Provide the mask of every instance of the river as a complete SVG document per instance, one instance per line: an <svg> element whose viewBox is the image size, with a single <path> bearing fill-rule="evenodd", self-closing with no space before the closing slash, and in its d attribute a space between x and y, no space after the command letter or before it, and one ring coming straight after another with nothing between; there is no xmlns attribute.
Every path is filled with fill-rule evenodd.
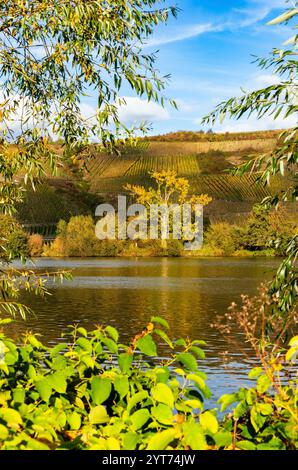
<svg viewBox="0 0 298 470"><path fill-rule="evenodd" d="M206 340L206 359L200 362L200 368L208 374L208 383L214 394L212 403L222 394L235 390L238 386L250 384L247 378L247 370L254 362L253 356L240 331L230 339L225 338L215 329L210 327L217 314L224 314L232 301L238 301L241 294L256 294L258 285L265 279L270 279L280 261L276 259L253 258L249 259L225 258L204 258L196 259L174 258L118 258L58 259L42 258L35 261L36 272L53 271L60 269L72 270L74 281L66 281L61 285L51 285L51 295L43 299L25 294L22 300L32 307L36 313L36 317L30 317L26 321L18 320L8 328L11 334L18 336L27 329L40 333L47 344L54 344L61 340L60 336L69 324L79 323L86 328L93 328L95 324L112 325L118 328L123 340L127 340L142 330L152 315L160 315L168 321L171 327L171 335L175 337L187 337ZM161 347L161 356L167 353Z"/></svg>

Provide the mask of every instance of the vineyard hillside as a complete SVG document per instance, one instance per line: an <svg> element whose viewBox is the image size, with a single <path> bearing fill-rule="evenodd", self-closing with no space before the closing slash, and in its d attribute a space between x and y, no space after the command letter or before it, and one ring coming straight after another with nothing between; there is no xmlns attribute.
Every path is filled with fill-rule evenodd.
<svg viewBox="0 0 298 470"><path fill-rule="evenodd" d="M18 215L20 221L31 228L35 225L55 226L60 218L67 219L72 215L90 213L94 213L94 205L103 201L111 202L116 200L118 194L125 194L124 187L128 183L147 187L151 184L150 171L172 170L189 180L192 192L198 194L202 193L212 195L213 201L204 211L210 219L234 221L239 218L245 218L254 204L284 185L283 181L277 177L273 179L270 187L266 188L256 182L258 175L232 176L229 170L253 157L274 149L278 135L272 131L247 134L247 138L242 134L240 140L232 140L230 133L227 140L223 140L223 135L213 134L208 137L204 134L204 140L179 142L178 136L175 142L171 133L171 141L164 141L160 136L140 141L137 145L125 147L120 156L101 152L96 145L91 146L86 153L88 157L82 166L82 159L77 159L80 163L76 166L67 161L60 170L57 179L49 178L40 185L35 193L31 191L24 204L19 205ZM59 150L59 144L54 144L55 148ZM85 187L84 192L79 188Z"/></svg>

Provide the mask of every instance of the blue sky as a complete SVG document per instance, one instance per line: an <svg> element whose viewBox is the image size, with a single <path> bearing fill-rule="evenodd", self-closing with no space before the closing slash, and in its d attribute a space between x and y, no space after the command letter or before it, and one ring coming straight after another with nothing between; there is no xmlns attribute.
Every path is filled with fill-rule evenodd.
<svg viewBox="0 0 298 470"><path fill-rule="evenodd" d="M241 94L240 88L253 89L274 83L277 79L268 71L263 71L257 68L256 64L252 64L252 54L259 56L266 56L272 48L282 46L283 41L292 35L289 27L267 26L266 22L278 15L286 5L284 0L179 0L175 3L181 10L176 20L171 20L167 27L159 27L148 41L146 52L159 50L157 64L161 74L171 73L171 81L166 90L166 95L176 100L179 107L178 112L168 106L165 110L153 103L148 103L134 96L129 87L123 89L123 94L126 98L127 106L120 111L120 116L127 125L135 124L144 119L151 122L154 134L180 130L198 130L202 127L200 123L202 116L210 112L215 105L225 99ZM223 132L228 131L248 131L257 129L280 128L293 124L280 119L275 122L269 118L259 121L253 118L234 122L229 121L216 125L214 130ZM91 98L88 105L92 105Z"/></svg>

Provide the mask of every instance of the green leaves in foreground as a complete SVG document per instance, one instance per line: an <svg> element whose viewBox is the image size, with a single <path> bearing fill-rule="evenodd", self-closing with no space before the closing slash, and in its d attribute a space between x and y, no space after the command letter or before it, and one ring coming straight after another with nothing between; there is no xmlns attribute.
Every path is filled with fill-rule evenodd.
<svg viewBox="0 0 298 470"><path fill-rule="evenodd" d="M284 385L280 393L274 392L269 374L259 367L251 370L250 379L255 381L255 386L248 389L241 389L230 395L226 394L219 399L222 411L233 405L233 410L225 419L219 418L215 410L204 409L204 402L210 398L211 392L206 383L206 375L198 369L203 355L202 342L186 340L173 341L163 329L168 324L155 316L149 324L126 345L119 343L119 332L114 328L102 328L89 332L82 327L73 328L67 342L49 349L32 337L19 346L0 333L7 362L0 363L0 449L86 449L109 450L115 449L142 450L190 449L194 450L217 449L271 449L297 448L295 412L297 399L296 390L290 383ZM161 363L156 356L159 342L170 349L169 361ZM296 348L296 338L289 343L289 349ZM163 332L170 341L165 341L159 331ZM235 422L237 427L235 440ZM144 357L151 362L144 362Z"/></svg>

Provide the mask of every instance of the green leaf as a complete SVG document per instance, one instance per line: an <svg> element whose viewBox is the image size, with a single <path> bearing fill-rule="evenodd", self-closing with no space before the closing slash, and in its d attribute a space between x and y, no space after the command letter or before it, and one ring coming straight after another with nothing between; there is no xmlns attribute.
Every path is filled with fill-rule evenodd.
<svg viewBox="0 0 298 470"><path fill-rule="evenodd" d="M273 408L271 404L267 403L260 403L257 405L260 413L264 416L268 416L272 414L273 412Z"/></svg>
<svg viewBox="0 0 298 470"><path fill-rule="evenodd" d="M132 396L128 401L127 406L127 410L128 414L130 413L137 404L143 401L149 397L149 395L147 391L141 391Z"/></svg>
<svg viewBox="0 0 298 470"><path fill-rule="evenodd" d="M27 338L27 339L32 346L38 349L42 349L43 347L42 343L36 338L37 337L33 335L29 335Z"/></svg>
<svg viewBox="0 0 298 470"><path fill-rule="evenodd" d="M7 438L9 434L9 432L7 428L8 427L6 427L2 424L0 424L0 439L1 441L5 441Z"/></svg>
<svg viewBox="0 0 298 470"><path fill-rule="evenodd" d="M286 361L292 361L296 359L297 357L298 351L298 347L296 346L289 348L287 352L285 357Z"/></svg>
<svg viewBox="0 0 298 470"><path fill-rule="evenodd" d="M250 420L256 432L258 432L261 427L265 424L267 418L261 414L260 408L259 408L258 404L255 404L251 409Z"/></svg>
<svg viewBox="0 0 298 470"><path fill-rule="evenodd" d="M158 316L154 316L152 317L151 318L151 322L154 323L158 323L168 329L169 329L169 325L167 321L164 319Z"/></svg>
<svg viewBox="0 0 298 470"><path fill-rule="evenodd" d="M205 436L201 426L198 423L194 422L190 422L188 423L184 423L183 426L184 439L186 444L193 450L205 450L207 449L207 445Z"/></svg>
<svg viewBox="0 0 298 470"><path fill-rule="evenodd" d="M35 379L37 374L36 375L36 371L33 365L31 363L28 368L28 373L27 371L28 377L32 380L34 380Z"/></svg>
<svg viewBox="0 0 298 470"><path fill-rule="evenodd" d="M118 347L117 343L113 340L108 338L103 338L102 341L106 346L111 353L114 354L118 354Z"/></svg>
<svg viewBox="0 0 298 470"><path fill-rule="evenodd" d="M147 450L163 450L175 439L177 431L174 429L168 429L157 434L150 438L149 442L148 443Z"/></svg>
<svg viewBox="0 0 298 470"><path fill-rule="evenodd" d="M95 365L95 362L90 355L86 353L87 354L82 355L81 358L81 362L88 368L94 369Z"/></svg>
<svg viewBox="0 0 298 470"><path fill-rule="evenodd" d="M246 401L249 406L253 405L255 402L257 398L257 394L255 389L253 388L252 388L248 390L246 394Z"/></svg>
<svg viewBox="0 0 298 470"><path fill-rule="evenodd" d="M141 338L137 341L137 346L141 353L142 353L149 356L156 356L157 354L157 350L155 342L154 342L151 334L147 334L147 335Z"/></svg>
<svg viewBox="0 0 298 470"><path fill-rule="evenodd" d="M88 353L92 353L92 346L91 342L88 339L81 337L77 339L76 344L78 346L84 351Z"/></svg>
<svg viewBox="0 0 298 470"><path fill-rule="evenodd" d="M0 319L0 325L5 325L9 324L13 322L13 319L11 318L7 318L3 319Z"/></svg>
<svg viewBox="0 0 298 470"><path fill-rule="evenodd" d="M57 372L48 377L49 382L54 390L58 392L59 393L65 393L67 388L67 383L65 377L61 373L57 373Z"/></svg>
<svg viewBox="0 0 298 470"><path fill-rule="evenodd" d="M189 399L184 401L184 404L192 408L192 410L202 410L203 408L203 402L199 399Z"/></svg>
<svg viewBox="0 0 298 470"><path fill-rule="evenodd" d="M99 405L106 401L109 397L112 389L111 382L109 379L105 378L97 377L96 376L92 378L91 383L91 394L93 401L96 405Z"/></svg>
<svg viewBox="0 0 298 470"><path fill-rule="evenodd" d="M203 360L204 358L205 360L205 352L200 348L196 346L191 346L190 349L190 351L194 352L197 356L198 358Z"/></svg>
<svg viewBox="0 0 298 470"><path fill-rule="evenodd" d="M232 443L233 440L232 433L227 431L223 431L221 432L217 432L213 437L213 438L215 441L217 447L221 448L225 447L229 447Z"/></svg>
<svg viewBox="0 0 298 470"><path fill-rule="evenodd" d="M189 380L193 381L198 389L201 391L205 398L209 398L213 395L212 394L209 388L206 384L204 379L198 375L196 374L189 374L185 377Z"/></svg>
<svg viewBox="0 0 298 470"><path fill-rule="evenodd" d="M217 433L219 427L218 424L217 420L213 413L209 412L211 411L207 411L205 412L200 414L200 423L204 431L208 433L214 434Z"/></svg>
<svg viewBox="0 0 298 470"><path fill-rule="evenodd" d="M127 433L125 433L122 439L123 447L124 450L135 450L139 440L139 437L137 433L129 432Z"/></svg>
<svg viewBox="0 0 298 470"><path fill-rule="evenodd" d="M270 388L272 384L270 379L267 375L263 375L259 377L257 381L257 391L260 393L264 393Z"/></svg>
<svg viewBox="0 0 298 470"><path fill-rule="evenodd" d="M163 383L159 383L154 387L153 387L151 391L153 398L157 401L166 405L167 405L172 408L174 405L174 398L173 393L169 386Z"/></svg>
<svg viewBox="0 0 298 470"><path fill-rule="evenodd" d="M221 406L220 411L223 412L232 404L238 401L238 396L235 394L224 394L218 399L218 403L222 405Z"/></svg>
<svg viewBox="0 0 298 470"><path fill-rule="evenodd" d="M248 375L249 378L252 379L258 378L262 373L263 371L261 367L256 367L252 369L251 369Z"/></svg>
<svg viewBox="0 0 298 470"><path fill-rule="evenodd" d="M43 401L48 402L50 397L52 393L52 389L51 380L47 378L42 378L44 379L38 380L36 381L35 385L38 392L40 396Z"/></svg>
<svg viewBox="0 0 298 470"><path fill-rule="evenodd" d="M248 404L247 406L246 402L241 401L235 408L234 411L234 415L235 419L238 419L244 415L248 410Z"/></svg>
<svg viewBox="0 0 298 470"><path fill-rule="evenodd" d="M122 373L127 374L130 369L131 369L133 358L132 354L126 353L121 353L118 357L118 363Z"/></svg>
<svg viewBox="0 0 298 470"><path fill-rule="evenodd" d="M25 389L23 388L15 388L13 392L13 399L15 403L24 403L25 399Z"/></svg>
<svg viewBox="0 0 298 470"><path fill-rule="evenodd" d="M127 376L119 376L115 379L114 383L114 387L117 393L119 394L120 398L121 399L127 395L129 391L129 381Z"/></svg>
<svg viewBox="0 0 298 470"><path fill-rule="evenodd" d="M84 327L79 327L77 330L78 333L85 337L86 337L88 336L87 331Z"/></svg>
<svg viewBox="0 0 298 470"><path fill-rule="evenodd" d="M289 344L288 342L289 346L296 347L298 347L298 335L297 335L293 337L292 337L289 342Z"/></svg>
<svg viewBox="0 0 298 470"><path fill-rule="evenodd" d="M169 337L168 336L165 332L159 329L155 329L154 332L155 333L160 336L171 349L173 349L173 344Z"/></svg>
<svg viewBox="0 0 298 470"><path fill-rule="evenodd" d="M285 448L285 446L283 442L278 438L274 437L267 443L263 443L257 444L257 450L284 450Z"/></svg>
<svg viewBox="0 0 298 470"><path fill-rule="evenodd" d="M207 345L206 341L202 340L193 340L192 343L192 345L202 346L206 346Z"/></svg>
<svg viewBox="0 0 298 470"><path fill-rule="evenodd" d="M135 432L136 431L143 427L147 422L150 418L150 414L148 410L146 409L140 409L133 413L130 418L132 422L132 428Z"/></svg>
<svg viewBox="0 0 298 470"><path fill-rule="evenodd" d="M5 421L9 427L15 428L16 427L23 424L23 421L21 416L19 412L18 411L11 408L1 408L0 411L0 415L1 419Z"/></svg>
<svg viewBox="0 0 298 470"><path fill-rule="evenodd" d="M107 326L105 329L105 330L113 340L117 343L119 338L119 334L116 328L115 328L111 326Z"/></svg>
<svg viewBox="0 0 298 470"><path fill-rule="evenodd" d="M36 439L30 438L29 437L27 438L28 442L26 449L27 450L50 450L49 446L48 446L44 443L43 443Z"/></svg>
<svg viewBox="0 0 298 470"><path fill-rule="evenodd" d="M181 354L177 355L177 361L178 361L185 366L188 370L192 371L196 371L198 368L197 361L194 356L188 353L179 353Z"/></svg>
<svg viewBox="0 0 298 470"><path fill-rule="evenodd" d="M92 408L89 414L89 420L91 424L101 424L109 422L110 418L104 406L100 405L96 406L97 407Z"/></svg>
<svg viewBox="0 0 298 470"><path fill-rule="evenodd" d="M238 446L236 447L242 450L256 450L256 445L250 441L242 440L243 441L238 441L236 445Z"/></svg>
<svg viewBox="0 0 298 470"><path fill-rule="evenodd" d="M67 419L71 430L76 430L80 429L81 425L81 416L77 412L73 412Z"/></svg>
<svg viewBox="0 0 298 470"><path fill-rule="evenodd" d="M159 403L156 407L152 407L151 409L151 413L154 418L160 423L166 425L172 425L173 423L173 416L171 407L161 403Z"/></svg>
<svg viewBox="0 0 298 470"><path fill-rule="evenodd" d="M168 367L164 366L165 367L160 367L155 369L156 379L157 383L167 383L168 380L170 375L170 372Z"/></svg>

